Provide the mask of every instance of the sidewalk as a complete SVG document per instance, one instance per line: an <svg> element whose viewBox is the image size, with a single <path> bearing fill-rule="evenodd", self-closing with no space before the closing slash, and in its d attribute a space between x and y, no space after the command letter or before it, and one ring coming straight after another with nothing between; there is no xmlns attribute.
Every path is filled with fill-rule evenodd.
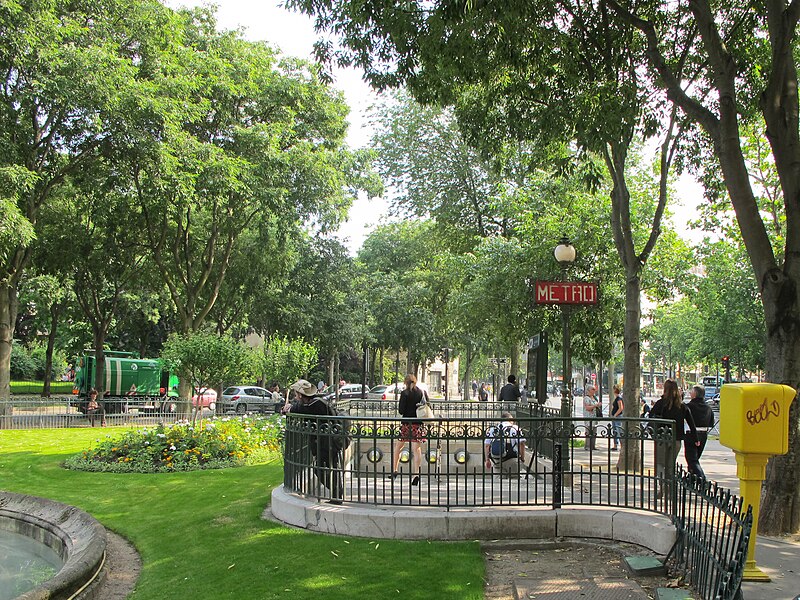
<svg viewBox="0 0 800 600"><path fill-rule="evenodd" d="M800 544L777 538L758 536L756 548L756 565L771 577L772 582L743 582L742 587L744 600L793 600L800 596ZM723 446L715 439L710 439L704 451L701 461L704 470L708 478L731 490L739 495L739 482L736 476L736 463L733 451ZM678 461L684 464L682 452Z"/></svg>

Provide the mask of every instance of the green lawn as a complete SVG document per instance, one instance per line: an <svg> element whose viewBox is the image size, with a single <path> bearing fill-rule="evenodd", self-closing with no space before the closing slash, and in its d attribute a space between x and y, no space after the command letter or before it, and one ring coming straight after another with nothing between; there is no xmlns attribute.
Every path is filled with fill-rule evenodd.
<svg viewBox="0 0 800 600"><path fill-rule="evenodd" d="M293 529L260 519L261 512L269 502L271 490L283 480L280 462L242 468L154 475L69 472L59 465L70 454L91 446L99 435L114 434L114 428L105 430L77 429L0 431L0 489L37 495L78 506L135 544L145 565L132 599L266 599L270 598L315 599L453 598L458 600L483 598L483 563L478 543L410 542L326 536Z"/></svg>
<svg viewBox="0 0 800 600"><path fill-rule="evenodd" d="M42 381L12 381L10 384L12 394L27 395L41 395L44 384ZM50 394L71 394L74 386L73 382L69 382L53 381L51 384Z"/></svg>

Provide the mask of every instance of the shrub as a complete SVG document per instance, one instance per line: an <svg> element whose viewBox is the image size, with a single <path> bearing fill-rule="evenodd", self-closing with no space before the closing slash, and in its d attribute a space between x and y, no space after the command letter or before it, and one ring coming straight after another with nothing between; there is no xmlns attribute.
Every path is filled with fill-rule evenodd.
<svg viewBox="0 0 800 600"><path fill-rule="evenodd" d="M68 458L64 465L70 469L89 471L116 472L136 472L140 473L181 471L238 466L264 462L279 455L284 428L283 421L277 416L236 418L232 417L214 418L199 422L194 426L187 422L128 431L121 436L99 441L94 448Z"/></svg>
<svg viewBox="0 0 800 600"><path fill-rule="evenodd" d="M23 345L13 342L11 350L10 375L12 379L21 380L34 380L36 377L37 363L29 354Z"/></svg>

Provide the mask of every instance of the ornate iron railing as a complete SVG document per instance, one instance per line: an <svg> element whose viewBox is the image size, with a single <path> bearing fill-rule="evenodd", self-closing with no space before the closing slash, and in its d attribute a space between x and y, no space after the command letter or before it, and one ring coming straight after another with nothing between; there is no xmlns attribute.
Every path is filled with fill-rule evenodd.
<svg viewBox="0 0 800 600"><path fill-rule="evenodd" d="M680 469L676 475L678 486L677 509L672 518L678 533L676 545L669 562L671 569L683 573L687 580L703 599L732 600L738 596L747 555L747 550L752 528L753 515L751 506L744 507L741 499L714 483L694 477Z"/></svg>
<svg viewBox="0 0 800 600"><path fill-rule="evenodd" d="M677 542L669 558L672 572L682 573L704 599L733 600L740 587L752 522L750 507L743 513L742 502L728 491L675 470L676 444L673 421L622 419L615 423L600 419L564 419L553 410L538 405L489 403L466 408L458 403L434 403L437 419L407 420L384 416L386 402L379 407L380 416L368 416L369 403L350 401L351 416L322 417L290 414L286 423L284 485L288 491L322 501L393 506L434 506L448 509L483 506L607 506L647 510L668 515L676 525ZM522 435L499 433L501 441L525 440L524 460L486 463L485 458L502 411L511 409ZM405 442L409 439L418 440L422 461L413 460ZM621 450L612 450L616 441ZM395 476L395 460L400 464Z"/></svg>
<svg viewBox="0 0 800 600"><path fill-rule="evenodd" d="M285 484L288 491L320 499L383 505L459 507L518 505L548 506L578 504L627 507L666 512L672 493L662 493L673 472L658 473L654 461L656 448L673 442L672 424L668 421L649 421L647 428L637 419L624 419L618 431L610 421L529 416L541 409L530 405L473 404L484 417L464 417L467 407L436 403L437 418L429 420L406 420L394 417L366 416L364 403L350 401L349 409L358 414L345 417L288 416L285 437ZM493 428L499 423L502 410L510 408L521 431L525 448L522 460L486 461ZM554 468L555 449L569 459ZM346 430L350 443L344 451L339 440ZM616 436L618 446L629 450L613 451ZM405 441L414 438L412 453ZM596 450L586 448L594 442Z"/></svg>

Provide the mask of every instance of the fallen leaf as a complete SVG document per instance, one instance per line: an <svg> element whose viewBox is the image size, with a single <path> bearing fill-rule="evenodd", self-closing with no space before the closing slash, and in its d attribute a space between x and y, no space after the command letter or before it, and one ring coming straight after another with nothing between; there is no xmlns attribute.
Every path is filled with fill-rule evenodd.
<svg viewBox="0 0 800 600"><path fill-rule="evenodd" d="M228 566L228 570L229 570L235 567L235 563L233 564L232 564Z"/></svg>

